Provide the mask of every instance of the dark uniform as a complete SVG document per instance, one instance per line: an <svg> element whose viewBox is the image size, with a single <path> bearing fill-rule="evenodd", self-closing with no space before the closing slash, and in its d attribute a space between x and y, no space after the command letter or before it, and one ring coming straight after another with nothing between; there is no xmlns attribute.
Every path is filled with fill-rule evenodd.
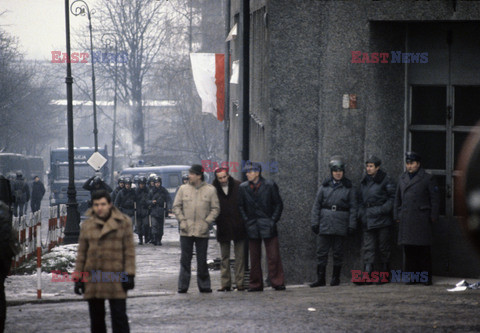
<svg viewBox="0 0 480 333"><path fill-rule="evenodd" d="M124 188L125 183L125 179L124 177L120 177L118 180L118 186L113 190L111 194L112 202L115 202L116 197L120 191Z"/></svg>
<svg viewBox="0 0 480 333"><path fill-rule="evenodd" d="M138 181L138 186L136 189L136 205L137 213L136 211L137 223L137 233L139 237L139 245L143 245L143 239L145 236L145 242L148 242L150 237L149 232L148 218L149 212L149 206L148 202L149 192L146 186L147 181L145 177L140 177Z"/></svg>
<svg viewBox="0 0 480 333"><path fill-rule="evenodd" d="M26 205L30 199L30 192L29 187L24 178L21 172L17 172L15 180L13 184L14 208L13 213L14 211L14 216L23 216L26 209Z"/></svg>
<svg viewBox="0 0 480 333"><path fill-rule="evenodd" d="M374 266L376 249L378 246L379 252L379 258L381 265L380 270L388 273L391 253L392 235L392 226L393 222L392 217L393 206L395 195L395 185L389 176L383 170L379 169L373 177L367 174L361 181L358 196L358 205L359 203L358 218L362 222L363 240L363 253L364 271L370 273L374 271ZM372 163L378 168L381 164L381 160L375 156L371 156L367 159L366 164Z"/></svg>
<svg viewBox="0 0 480 333"><path fill-rule="evenodd" d="M129 216L132 220L132 224L135 229L136 220L135 215L136 195L135 190L130 187L132 183L130 178L125 179L125 187L120 191L116 197L114 205L123 213Z"/></svg>
<svg viewBox="0 0 480 333"><path fill-rule="evenodd" d="M97 176L93 176L87 180L83 185L83 189L90 191L91 195L94 191L100 190L104 190L110 193L112 192L112 188L101 179L101 178Z"/></svg>
<svg viewBox="0 0 480 333"><path fill-rule="evenodd" d="M333 275L330 285L338 285L340 282L340 273L343 262L344 250L344 242L347 234L356 228L357 207L355 191L350 180L344 177L337 182L332 176L324 180L317 193L312 211L311 224L312 231L318 235L317 240L317 281L309 285L312 287L325 286L325 273L328 260L328 255L330 248L333 248ZM338 157L332 157L329 165L331 172L336 171L345 171L345 166L342 160Z"/></svg>
<svg viewBox="0 0 480 333"><path fill-rule="evenodd" d="M432 223L438 220L440 199L439 189L433 176L427 173L421 166L415 173L404 172L399 179L394 205L394 219L399 222L398 244L404 246L405 271L410 272L417 272L428 271L428 280L427 285L432 283L432 275L431 248L433 239L432 230ZM406 157L407 163L414 161L420 162L420 156L413 152L407 152Z"/></svg>
<svg viewBox="0 0 480 333"><path fill-rule="evenodd" d="M165 215L167 211L168 204L170 200L170 196L168 192L165 188L161 186L161 178L156 176L154 182L159 184L159 187L156 186L150 190L149 197L150 213L152 221L152 240L155 245L162 245L161 241L164 233L164 223Z"/></svg>

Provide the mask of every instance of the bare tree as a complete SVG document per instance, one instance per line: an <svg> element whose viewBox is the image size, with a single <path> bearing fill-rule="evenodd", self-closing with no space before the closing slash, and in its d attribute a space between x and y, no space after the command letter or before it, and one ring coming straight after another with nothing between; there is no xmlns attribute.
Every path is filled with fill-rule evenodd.
<svg viewBox="0 0 480 333"><path fill-rule="evenodd" d="M144 0L102 0L96 14L92 17L94 29L98 32L95 39L95 45L102 48L101 36L106 33L111 33L117 38L118 50L126 53L126 61L122 64L118 78L120 101L127 105L131 105L132 113L132 134L134 144L138 146L141 154L145 152L144 118L143 102L144 98L143 89L147 80L147 76L158 59L167 38L170 23L166 15L164 1ZM105 62L101 60L100 65L110 78L114 75L112 66L106 66Z"/></svg>
<svg viewBox="0 0 480 333"><path fill-rule="evenodd" d="M47 141L56 127L54 121L57 117L49 105L52 94L52 85L38 68L38 64L25 61L23 55L18 49L17 40L0 29L0 130L2 134L0 138L0 151L23 152L30 154L39 154L44 146L40 144Z"/></svg>

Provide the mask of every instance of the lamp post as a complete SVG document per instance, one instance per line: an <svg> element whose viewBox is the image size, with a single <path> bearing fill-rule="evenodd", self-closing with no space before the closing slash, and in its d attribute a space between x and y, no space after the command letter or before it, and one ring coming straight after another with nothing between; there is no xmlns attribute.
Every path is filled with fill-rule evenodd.
<svg viewBox="0 0 480 333"><path fill-rule="evenodd" d="M78 210L78 204L76 200L76 192L74 178L74 146L73 123L73 97L72 90L73 80L71 72L71 66L70 61L67 61L66 77L67 107L67 114L68 158L69 178L67 194L68 195L67 210L67 219L66 221L64 243L69 244L78 243L79 227L80 218ZM65 11L66 33L66 49L69 60L70 58L70 36L69 13L69 0L65 0Z"/></svg>
<svg viewBox="0 0 480 333"><path fill-rule="evenodd" d="M70 10L74 16L80 15L84 16L86 12L89 23L90 45L91 62L92 72L92 90L93 108L94 130L93 129L95 148L95 152L98 152L98 135L97 124L96 101L95 74L94 69L93 43L92 29L91 18L91 13L95 13L95 11L90 11L88 6L86 2L82 0L76 0L71 3Z"/></svg>
<svg viewBox="0 0 480 333"><path fill-rule="evenodd" d="M115 186L114 181L115 154L116 136L116 126L117 104L117 86L118 64L118 44L117 39L115 35L111 33L107 33L102 36L102 39L108 49L114 41L115 45L115 64L114 87L114 101L113 124L113 130L112 147L111 170L111 178L110 176L112 188Z"/></svg>

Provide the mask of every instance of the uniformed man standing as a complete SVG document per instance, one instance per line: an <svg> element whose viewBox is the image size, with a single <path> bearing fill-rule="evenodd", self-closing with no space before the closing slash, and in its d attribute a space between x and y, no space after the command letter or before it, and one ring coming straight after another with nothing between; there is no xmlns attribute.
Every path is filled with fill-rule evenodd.
<svg viewBox="0 0 480 333"><path fill-rule="evenodd" d="M417 272L428 271L428 281L423 283L426 285L432 285L432 271L431 248L433 236L432 235L432 224L438 220L440 199L439 190L434 177L426 172L421 166L421 158L416 152L406 152L406 171L400 176L396 193L394 205L394 218L399 224L398 244L404 246L404 260L406 272Z"/></svg>
<svg viewBox="0 0 480 333"><path fill-rule="evenodd" d="M315 287L325 286L326 282L325 279L326 269L330 247L333 251L333 272L330 286L336 286L340 284L340 275L343 262L344 248L344 243L348 233L352 233L356 228L357 209L356 194L351 181L344 176L345 170L345 164L340 156L333 156L329 163L331 175L324 180L317 193L312 211L311 224L312 232L317 235L317 280L309 285Z"/></svg>
<svg viewBox="0 0 480 333"><path fill-rule="evenodd" d="M136 214L135 210L136 200L135 190L132 187L132 183L131 178L127 177L125 180L125 187L120 191L116 197L115 202L115 206L123 213L129 216L132 220L134 227L136 222Z"/></svg>
<svg viewBox="0 0 480 333"><path fill-rule="evenodd" d="M139 239L139 245L143 245L144 238L147 244L150 240L150 232L148 223L149 207L148 201L149 193L147 186L147 180L145 176L141 176L138 180L138 185L135 196L136 200L136 206L137 228L137 232Z"/></svg>
<svg viewBox="0 0 480 333"><path fill-rule="evenodd" d="M152 227L151 229L152 235L153 244L158 246L162 246L162 238L164 234L164 225L165 215L167 208L167 204L170 200L170 196L168 192L162 185L162 178L158 176L154 178L154 188L150 190L148 202L150 207L150 211Z"/></svg>
<svg viewBox="0 0 480 333"><path fill-rule="evenodd" d="M111 194L112 201L114 204L116 197L120 191L124 188L125 184L125 179L122 175L118 180L118 186L113 190Z"/></svg>
<svg viewBox="0 0 480 333"><path fill-rule="evenodd" d="M380 169L381 161L378 157L371 155L366 159L366 174L360 184L360 188L358 194L358 205L359 203L358 217L362 224L363 236L363 253L364 271L370 275L374 270L375 255L377 247L379 251L380 271L385 272L390 272L389 262L390 263L392 228L392 216L393 204L395 196L395 185L389 176L384 171Z"/></svg>

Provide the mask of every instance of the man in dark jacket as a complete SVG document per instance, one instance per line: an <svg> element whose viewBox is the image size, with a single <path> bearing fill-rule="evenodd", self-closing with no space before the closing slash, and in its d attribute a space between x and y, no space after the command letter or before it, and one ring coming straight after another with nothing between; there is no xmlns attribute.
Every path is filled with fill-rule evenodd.
<svg viewBox="0 0 480 333"><path fill-rule="evenodd" d="M439 213L440 197L438 186L433 176L427 173L421 166L421 157L414 152L406 152L406 167L407 171L400 176L396 193L394 205L394 220L399 223L398 245L404 245L404 268L406 272L420 272L424 271L428 272L428 281L423 284L428 285L432 285L432 264L431 260L432 230L432 224L438 220Z"/></svg>
<svg viewBox="0 0 480 333"><path fill-rule="evenodd" d="M333 273L330 285L335 286L339 285L341 268L343 263L344 247L344 242L348 233L352 233L356 229L357 207L355 191L350 180L344 177L345 169L345 164L340 156L333 156L328 164L332 175L324 180L317 193L312 211L311 224L311 229L317 236L317 280L309 285L313 287L326 286L325 275L328 259L329 248L333 248Z"/></svg>
<svg viewBox="0 0 480 333"><path fill-rule="evenodd" d="M239 212L238 203L238 193L240 182L236 180L228 174L228 168L216 168L215 173L216 177L212 184L216 189L220 204L220 213L216 220L217 230L217 240L220 244L221 256L221 288L217 291L231 291L230 250L231 241L234 241L235 265L235 282L238 291L244 290L244 273L245 241L246 235L245 226Z"/></svg>
<svg viewBox="0 0 480 333"><path fill-rule="evenodd" d="M138 180L138 185L135 196L136 198L136 206L137 228L137 232L139 239L139 245L143 245L143 240L145 237L145 243L147 243L150 239L148 220L149 210L148 206L149 206L148 202L149 192L147 188L147 180L145 176L141 176Z"/></svg>
<svg viewBox="0 0 480 333"><path fill-rule="evenodd" d="M135 191L132 187L132 183L131 178L125 178L125 187L118 194L115 201L114 205L123 213L127 215L132 219L132 223L135 231L136 223L136 198Z"/></svg>
<svg viewBox="0 0 480 333"><path fill-rule="evenodd" d="M245 223L249 240L250 261L251 265L249 287L248 291L263 291L263 278L261 266L261 250L262 238L265 246L268 264L268 274L272 287L276 290L285 290L284 275L283 267L280 256L278 236L276 224L280 219L283 208L283 203L279 193L279 189L275 182L264 179L261 175L261 164L252 162L246 164L245 169L248 181L242 183L239 188L239 204L240 214Z"/></svg>
<svg viewBox="0 0 480 333"><path fill-rule="evenodd" d="M16 178L13 184L14 208L14 216L24 216L25 207L30 199L30 192L29 187L25 180L21 171L16 172Z"/></svg>
<svg viewBox="0 0 480 333"><path fill-rule="evenodd" d="M31 201L31 209L32 213L37 211L40 210L41 204L41 200L42 200L45 193L45 189L44 185L40 180L39 176L35 176L34 179L32 186Z"/></svg>
<svg viewBox="0 0 480 333"><path fill-rule="evenodd" d="M154 179L154 188L151 189L149 195L150 214L152 222L152 236L153 244L160 246L162 245L162 240L164 232L164 225L165 213L167 210L168 203L170 200L170 196L167 190L162 186L162 182L161 177L157 176Z"/></svg>
<svg viewBox="0 0 480 333"><path fill-rule="evenodd" d="M390 271L389 263L390 263L392 226L393 222L392 217L393 204L395 196L395 185L391 179L384 171L380 169L381 161L378 157L371 155L366 161L366 174L360 184L360 189L358 193L358 205L359 203L358 217L362 224L363 236L363 253L364 271L370 275L374 270L375 254L378 245L381 266L380 270L385 273Z"/></svg>

